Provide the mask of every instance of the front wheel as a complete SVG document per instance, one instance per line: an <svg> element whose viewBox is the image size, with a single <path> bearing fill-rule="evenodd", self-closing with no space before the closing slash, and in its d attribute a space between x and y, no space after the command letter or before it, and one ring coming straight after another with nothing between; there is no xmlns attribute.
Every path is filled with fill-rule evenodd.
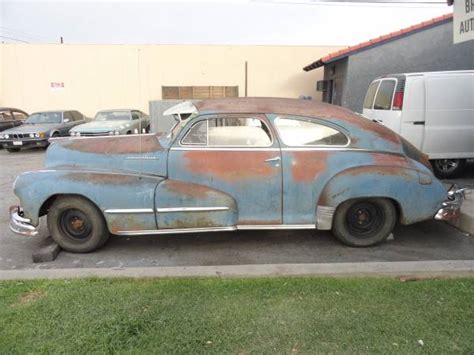
<svg viewBox="0 0 474 355"><path fill-rule="evenodd" d="M466 159L438 159L431 161L435 175L439 178L452 178L457 176L463 171L466 164Z"/></svg>
<svg viewBox="0 0 474 355"><path fill-rule="evenodd" d="M47 217L48 227L53 239L65 250L76 253L86 253L94 250L100 247L106 242L109 237L109 233L103 216L96 206L86 199L78 196L63 196L56 199L50 208Z"/></svg>
<svg viewBox="0 0 474 355"><path fill-rule="evenodd" d="M11 153L19 152L20 150L20 148L6 148L7 151Z"/></svg>
<svg viewBox="0 0 474 355"><path fill-rule="evenodd" d="M368 199L360 199L350 200L343 203L336 209L332 231L335 236L342 242L347 245L354 247L365 247L377 244L385 240L391 233L396 223L397 215L395 207L390 200L382 198L370 198Z"/></svg>

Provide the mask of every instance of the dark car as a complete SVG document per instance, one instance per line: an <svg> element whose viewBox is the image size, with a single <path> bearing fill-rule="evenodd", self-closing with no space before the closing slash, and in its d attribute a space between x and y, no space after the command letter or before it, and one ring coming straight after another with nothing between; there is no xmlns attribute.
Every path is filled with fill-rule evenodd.
<svg viewBox="0 0 474 355"><path fill-rule="evenodd" d="M21 125L28 116L27 112L14 108L4 107L0 107L0 131L2 131Z"/></svg>
<svg viewBox="0 0 474 355"><path fill-rule="evenodd" d="M68 110L66 111L49 111L33 113L28 118L23 125L6 130L0 133L0 144L10 152L15 152L24 147L47 147L49 144L49 138L55 137L68 136L71 128L86 121L85 116L79 112L74 110Z"/></svg>

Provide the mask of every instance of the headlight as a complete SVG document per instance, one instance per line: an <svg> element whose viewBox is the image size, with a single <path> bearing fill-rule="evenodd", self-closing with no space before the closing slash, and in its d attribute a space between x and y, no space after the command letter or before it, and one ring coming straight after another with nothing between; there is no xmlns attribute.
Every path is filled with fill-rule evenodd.
<svg viewBox="0 0 474 355"><path fill-rule="evenodd" d="M29 135L30 138L34 138L35 136L36 135L32 133L30 134Z"/></svg>
<svg viewBox="0 0 474 355"><path fill-rule="evenodd" d="M115 135L119 135L121 133L119 131L115 131L114 133Z"/></svg>
<svg viewBox="0 0 474 355"><path fill-rule="evenodd" d="M39 135L41 134L37 133L33 135L35 136L34 137L38 138L41 136Z"/></svg>
<svg viewBox="0 0 474 355"><path fill-rule="evenodd" d="M7 134L3 137L6 139L10 138L9 137L9 135Z"/></svg>
<svg viewBox="0 0 474 355"><path fill-rule="evenodd" d="M81 133L80 132L76 132L76 136L81 136Z"/></svg>
<svg viewBox="0 0 474 355"><path fill-rule="evenodd" d="M138 132L138 129L134 129L134 133L137 134L138 134L139 130Z"/></svg>
<svg viewBox="0 0 474 355"><path fill-rule="evenodd" d="M114 133L115 132L111 131L110 130L109 135L113 135Z"/></svg>
<svg viewBox="0 0 474 355"><path fill-rule="evenodd" d="M71 132L73 131L69 132L70 136L75 136L75 132Z"/></svg>

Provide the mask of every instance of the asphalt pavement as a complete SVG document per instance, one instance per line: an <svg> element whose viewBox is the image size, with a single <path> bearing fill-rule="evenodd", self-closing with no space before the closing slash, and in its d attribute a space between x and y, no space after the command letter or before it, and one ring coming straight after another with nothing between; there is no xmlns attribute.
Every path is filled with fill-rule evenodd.
<svg viewBox="0 0 474 355"><path fill-rule="evenodd" d="M0 149L0 270L46 269L55 268L65 269L86 268L138 268L164 266L169 267L196 266L285 264L303 264L412 261L455 260L474 260L474 237L461 232L446 223L437 221L428 221L409 226L398 226L395 230L392 238L382 245L368 248L351 248L340 244L329 232L304 230L296 231L247 231L211 233L129 237L121 236L112 236L107 244L100 250L87 254L76 254L61 252L56 260L48 263L34 264L32 260L32 253L40 247L48 243L48 233L43 219L40 235L32 238L17 236L8 229L8 207L18 203L12 191L12 185L15 178L21 172L43 168L45 150L28 150L17 153L10 153ZM456 180L459 184L474 187L474 164L470 164L463 178Z"/></svg>

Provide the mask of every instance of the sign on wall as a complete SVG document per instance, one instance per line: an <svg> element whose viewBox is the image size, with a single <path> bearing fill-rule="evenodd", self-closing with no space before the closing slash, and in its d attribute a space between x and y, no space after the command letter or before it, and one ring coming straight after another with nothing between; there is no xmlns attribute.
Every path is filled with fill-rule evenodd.
<svg viewBox="0 0 474 355"><path fill-rule="evenodd" d="M62 91L64 88L64 82L52 82L51 81L50 86L51 91Z"/></svg>
<svg viewBox="0 0 474 355"><path fill-rule="evenodd" d="M453 42L455 43L459 43L471 40L474 40L474 0L454 0L454 14L453 27L454 25L453 34L454 35Z"/></svg>

